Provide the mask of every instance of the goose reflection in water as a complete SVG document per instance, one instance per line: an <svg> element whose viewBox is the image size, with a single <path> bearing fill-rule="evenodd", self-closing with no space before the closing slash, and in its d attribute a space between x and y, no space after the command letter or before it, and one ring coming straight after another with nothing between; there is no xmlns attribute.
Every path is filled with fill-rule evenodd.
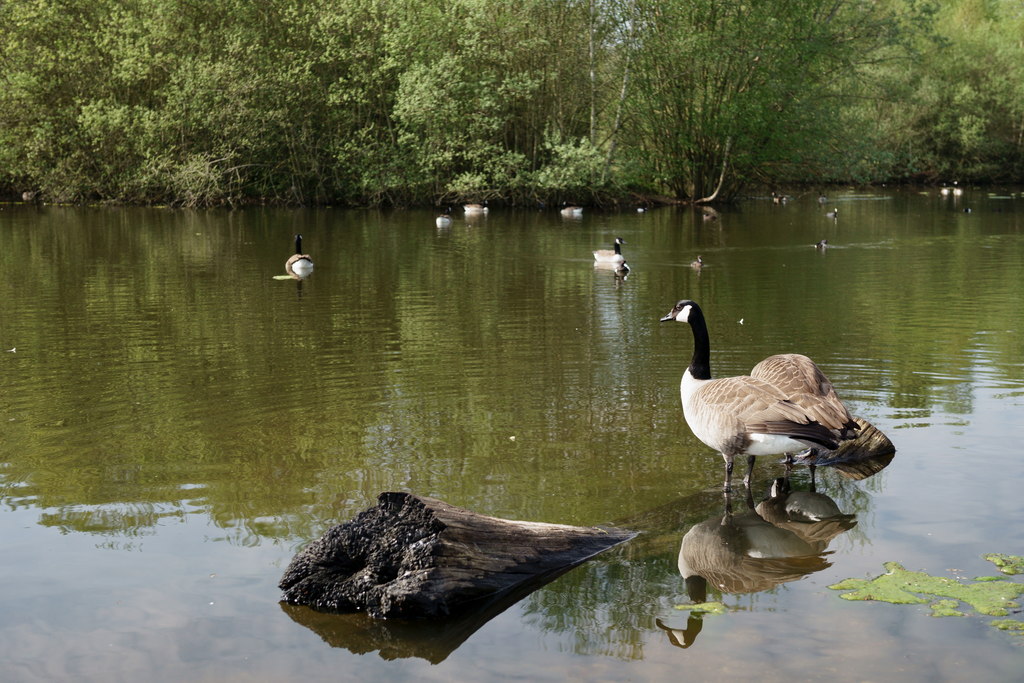
<svg viewBox="0 0 1024 683"><path fill-rule="evenodd" d="M816 491L794 491L787 479L780 478L773 482L767 499L756 505L749 490L745 496L746 510L734 513L730 495L725 495L725 511L691 527L683 536L678 557L678 568L692 603L706 603L708 589L735 594L760 592L824 569L832 564L824 557L831 540L856 525L855 515L843 513L833 499ZM658 626L665 630L673 644L686 648L693 643L702 626L702 615L691 613L685 629L672 628L659 619Z"/></svg>

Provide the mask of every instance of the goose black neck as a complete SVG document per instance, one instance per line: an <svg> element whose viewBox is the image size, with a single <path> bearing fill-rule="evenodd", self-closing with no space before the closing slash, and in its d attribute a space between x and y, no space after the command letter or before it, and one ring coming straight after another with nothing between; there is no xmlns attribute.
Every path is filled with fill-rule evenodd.
<svg viewBox="0 0 1024 683"><path fill-rule="evenodd" d="M617 239L614 243L614 251L616 255L621 255L621 245L620 243Z"/></svg>
<svg viewBox="0 0 1024 683"><path fill-rule="evenodd" d="M702 311L695 306L691 309L688 320L693 333L694 343L694 351L689 368L690 375L696 379L706 380L711 379L710 366L710 346L708 329Z"/></svg>
<svg viewBox="0 0 1024 683"><path fill-rule="evenodd" d="M295 234L295 254L302 254L301 248L302 234Z"/></svg>

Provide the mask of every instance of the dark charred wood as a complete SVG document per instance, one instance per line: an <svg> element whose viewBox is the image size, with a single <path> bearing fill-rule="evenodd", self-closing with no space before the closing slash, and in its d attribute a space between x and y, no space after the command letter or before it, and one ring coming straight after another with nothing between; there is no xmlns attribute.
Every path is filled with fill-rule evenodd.
<svg viewBox="0 0 1024 683"><path fill-rule="evenodd" d="M355 519L333 527L295 556L279 583L287 603L329 612L363 612L378 618L400 617L408 619L445 617L475 607L513 590L535 589L570 568L636 535L632 531L506 520L482 515L430 498L404 493L380 493L377 506L360 513Z"/></svg>

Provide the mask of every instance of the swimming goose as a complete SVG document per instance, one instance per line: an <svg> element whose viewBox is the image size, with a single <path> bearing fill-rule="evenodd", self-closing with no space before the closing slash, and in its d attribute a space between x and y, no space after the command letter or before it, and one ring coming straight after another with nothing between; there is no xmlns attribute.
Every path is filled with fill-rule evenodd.
<svg viewBox="0 0 1024 683"><path fill-rule="evenodd" d="M465 215L478 215L485 214L489 211L486 200L483 204L475 203L465 204L463 207Z"/></svg>
<svg viewBox="0 0 1024 683"><path fill-rule="evenodd" d="M690 263L690 267L699 270L703 267L703 260L701 255L698 255L696 259Z"/></svg>
<svg viewBox="0 0 1024 683"><path fill-rule="evenodd" d="M581 217L583 213L583 207L578 206L574 205L563 205L563 207L560 211L561 215L565 217Z"/></svg>
<svg viewBox="0 0 1024 683"><path fill-rule="evenodd" d="M438 228L444 228L452 226L452 220L450 214L451 208L449 207L447 211L437 216L435 220L435 223Z"/></svg>
<svg viewBox="0 0 1024 683"><path fill-rule="evenodd" d="M313 272L314 266L310 256L302 253L302 249L301 245L302 239L302 234L295 234L295 253L286 261L286 272L294 278L301 279L307 277Z"/></svg>
<svg viewBox="0 0 1024 683"><path fill-rule="evenodd" d="M834 208L833 210L826 212L826 217L830 218L835 219L838 217L838 208Z"/></svg>
<svg viewBox="0 0 1024 683"><path fill-rule="evenodd" d="M621 264L625 262L625 258L621 253L621 245L626 242L620 237L616 237L614 241L614 248L597 250L593 252L594 258L596 262L617 264Z"/></svg>
<svg viewBox="0 0 1024 683"><path fill-rule="evenodd" d="M691 300L681 300L661 320L689 323L693 334L694 352L691 361L680 382L680 392L684 418L696 437L705 444L721 453L725 461L726 471L724 490L730 492L734 458L738 455L747 455L748 471L743 483L749 486L755 455L792 455L811 448L835 449L840 441L830 428L816 421L815 414L830 412L814 403L813 396L789 396L783 390L760 378L745 376L712 379L710 369L710 342L705 318L698 304ZM815 407L811 410L797 403L796 398Z"/></svg>
<svg viewBox="0 0 1024 683"><path fill-rule="evenodd" d="M823 250L827 249L829 245L827 239L821 239L815 246L818 250Z"/></svg>

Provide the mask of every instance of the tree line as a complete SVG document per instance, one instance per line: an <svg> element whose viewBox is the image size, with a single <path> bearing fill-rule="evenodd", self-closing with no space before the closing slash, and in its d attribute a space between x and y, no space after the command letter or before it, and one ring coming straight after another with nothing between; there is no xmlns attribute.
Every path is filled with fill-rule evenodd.
<svg viewBox="0 0 1024 683"><path fill-rule="evenodd" d="M351 205L445 205L462 201L601 203L633 195L655 195L691 202L728 201L751 187L834 182L1024 182L1024 6L1016 0L764 0L380 0L0 0L0 191L65 202L110 201L198 206L255 202Z"/></svg>

